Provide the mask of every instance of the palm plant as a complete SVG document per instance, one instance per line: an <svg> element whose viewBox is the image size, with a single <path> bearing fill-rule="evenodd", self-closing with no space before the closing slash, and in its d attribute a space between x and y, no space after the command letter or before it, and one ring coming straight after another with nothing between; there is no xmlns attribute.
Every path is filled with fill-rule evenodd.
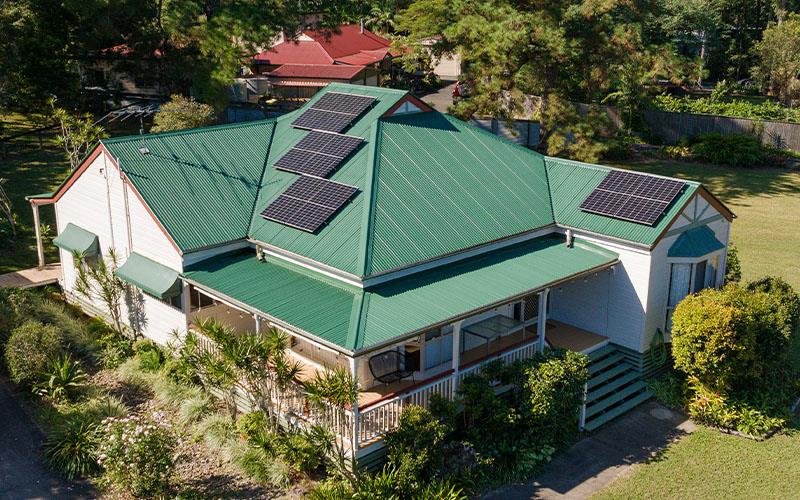
<svg viewBox="0 0 800 500"><path fill-rule="evenodd" d="M314 411L321 415L330 415L332 421L341 423L338 433L341 438L337 439L335 435L331 437L333 464L338 474L348 481L355 490L357 486L359 476L357 463L348 451L344 437L349 435L351 439L348 447L354 452L356 448L356 438L352 428L340 428L348 425L347 408L356 408L359 390L357 381L349 371L341 367L336 367L315 374L314 378L305 383L306 396Z"/></svg>
<svg viewBox="0 0 800 500"><path fill-rule="evenodd" d="M48 364L49 371L43 374L43 382L37 385L36 391L40 396L48 397L57 402L70 400L72 396L86 385L87 377L79 362L72 359L70 354L59 356Z"/></svg>

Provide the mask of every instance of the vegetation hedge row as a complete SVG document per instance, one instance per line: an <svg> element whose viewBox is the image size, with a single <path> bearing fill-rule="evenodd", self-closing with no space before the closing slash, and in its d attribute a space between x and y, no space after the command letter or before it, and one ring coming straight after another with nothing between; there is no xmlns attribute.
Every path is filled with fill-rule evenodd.
<svg viewBox="0 0 800 500"><path fill-rule="evenodd" d="M800 123L800 110L785 107L774 101L765 101L761 103L755 103L745 100L738 99L726 100L707 98L695 98L688 96L678 97L667 94L661 94L653 98L653 104L656 109L671 112L717 115L753 119L784 121Z"/></svg>

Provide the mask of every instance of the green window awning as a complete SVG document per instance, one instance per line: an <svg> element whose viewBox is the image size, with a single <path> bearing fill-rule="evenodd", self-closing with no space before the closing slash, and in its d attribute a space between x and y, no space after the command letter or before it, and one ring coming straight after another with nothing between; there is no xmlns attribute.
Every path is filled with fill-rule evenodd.
<svg viewBox="0 0 800 500"><path fill-rule="evenodd" d="M685 258L697 258L722 249L726 246L717 239L712 230L707 226L701 226L681 233L668 251L668 257Z"/></svg>
<svg viewBox="0 0 800 500"><path fill-rule="evenodd" d="M99 243L97 235L79 227L69 222L64 230L53 240L53 244L60 248L72 253L77 252L85 257L99 254Z"/></svg>
<svg viewBox="0 0 800 500"><path fill-rule="evenodd" d="M136 253L131 253L123 265L118 268L115 273L119 278L158 298L163 299L180 294L180 286L179 273L153 260Z"/></svg>

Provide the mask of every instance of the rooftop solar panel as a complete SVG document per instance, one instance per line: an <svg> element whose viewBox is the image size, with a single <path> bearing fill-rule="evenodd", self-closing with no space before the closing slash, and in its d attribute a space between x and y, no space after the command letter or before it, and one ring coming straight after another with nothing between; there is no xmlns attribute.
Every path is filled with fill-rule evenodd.
<svg viewBox="0 0 800 500"><path fill-rule="evenodd" d="M334 92L328 92L315 102L302 114L291 123L294 127L335 132L342 132L373 103L374 97Z"/></svg>
<svg viewBox="0 0 800 500"><path fill-rule="evenodd" d="M611 171L580 205L581 210L592 213L652 226L659 220L682 190L686 183L681 181L630 172L616 171Z"/></svg>
<svg viewBox="0 0 800 500"><path fill-rule="evenodd" d="M260 213L263 218L311 233L315 232L331 218L357 191L355 187L313 177L302 176Z"/></svg>
<svg viewBox="0 0 800 500"><path fill-rule="evenodd" d="M338 167L340 163L354 151L363 142L362 138L318 131L311 131L283 156L276 161L274 166L282 170L319 177L326 177Z"/></svg>

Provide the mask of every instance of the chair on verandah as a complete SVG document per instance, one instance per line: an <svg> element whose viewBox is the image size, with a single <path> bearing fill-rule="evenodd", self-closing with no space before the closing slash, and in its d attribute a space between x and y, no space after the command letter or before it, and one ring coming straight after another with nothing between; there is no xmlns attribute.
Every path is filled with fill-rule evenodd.
<svg viewBox="0 0 800 500"><path fill-rule="evenodd" d="M377 354L369 358L369 365L370 371L374 378L379 381L386 384L399 381L409 377L413 377L413 371L409 370L404 367L404 355L394 350Z"/></svg>

